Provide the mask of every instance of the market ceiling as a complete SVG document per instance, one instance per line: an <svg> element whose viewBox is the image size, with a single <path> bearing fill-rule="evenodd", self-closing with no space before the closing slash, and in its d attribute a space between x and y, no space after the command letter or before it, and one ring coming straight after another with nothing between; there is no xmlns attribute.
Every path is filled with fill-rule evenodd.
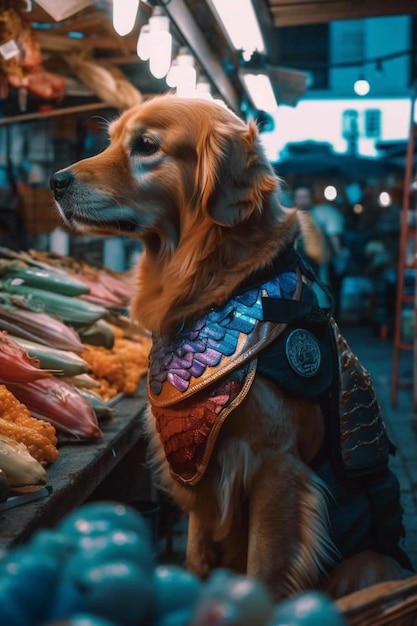
<svg viewBox="0 0 417 626"><path fill-rule="evenodd" d="M49 71L74 75L75 57L116 65L123 70L130 81L146 96L167 91L167 86L164 80L155 80L150 73L146 64L139 60L136 53L137 40L141 26L147 22L155 6L163 6L170 19L178 46L187 45L193 52L201 69L208 77L218 94L237 112L246 95L239 74L240 57L228 42L210 7L210 0L150 0L141 3L134 31L125 37L118 36L112 26L111 16L112 0L96 0L69 18L57 23L35 0L32 4L31 21L38 26L36 30ZM290 26L319 25L333 20L361 18L375 16L417 13L417 0L252 0L267 43L267 59L269 72L278 99L281 103L295 105L297 101L306 91L306 76L299 71L289 71L281 66L282 61L279 47L280 29ZM300 71L304 58L307 65L311 60L311 47L300 37L299 46ZM71 87L75 97L88 98L88 85L85 93L75 85ZM82 34L79 39L68 36L73 32ZM313 35L315 47L318 37ZM100 86L97 95L101 99Z"/></svg>
<svg viewBox="0 0 417 626"><path fill-rule="evenodd" d="M336 20L351 19L357 19L375 16L382 16L417 13L417 2L413 0L267 0L272 21L275 27L280 27L324 23Z"/></svg>

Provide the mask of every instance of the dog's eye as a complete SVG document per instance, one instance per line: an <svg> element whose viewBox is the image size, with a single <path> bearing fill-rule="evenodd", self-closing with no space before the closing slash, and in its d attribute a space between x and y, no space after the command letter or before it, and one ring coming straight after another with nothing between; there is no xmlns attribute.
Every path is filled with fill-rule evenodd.
<svg viewBox="0 0 417 626"><path fill-rule="evenodd" d="M146 156L154 154L159 148L158 142L154 138L149 135L144 134L140 135L133 139L131 147L132 154L142 155Z"/></svg>

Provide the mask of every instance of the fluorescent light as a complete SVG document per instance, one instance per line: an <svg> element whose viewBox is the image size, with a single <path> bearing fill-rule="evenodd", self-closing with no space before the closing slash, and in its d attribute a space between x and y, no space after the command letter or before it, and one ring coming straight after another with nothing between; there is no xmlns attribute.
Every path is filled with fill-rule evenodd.
<svg viewBox="0 0 417 626"><path fill-rule="evenodd" d="M176 94L180 97L194 97L195 94L197 74L196 73L194 57L188 52L187 48L181 48L176 59L177 63L176 78Z"/></svg>
<svg viewBox="0 0 417 626"><path fill-rule="evenodd" d="M250 53L257 51L260 53L265 53L265 46L259 24L251 0L209 0L235 49Z"/></svg>
<svg viewBox="0 0 417 626"><path fill-rule="evenodd" d="M205 77L200 77L196 84L195 97L197 98L209 100L213 100L211 92L211 85Z"/></svg>
<svg viewBox="0 0 417 626"><path fill-rule="evenodd" d="M149 68L152 74L157 78L163 78L168 72L171 64L172 48L172 37L169 31L169 18L163 13L159 7L155 7L152 15L149 20Z"/></svg>
<svg viewBox="0 0 417 626"><path fill-rule="evenodd" d="M195 60L193 56L190 52L187 47L181 47L166 76L167 85L176 89L177 96L187 98L192 98L196 97L196 85L197 73L195 67Z"/></svg>
<svg viewBox="0 0 417 626"><path fill-rule="evenodd" d="M170 67L171 61L172 38L170 32L161 30L161 31L150 32L150 47L149 68L154 77L159 78L163 78L167 73Z"/></svg>
<svg viewBox="0 0 417 626"><path fill-rule="evenodd" d="M145 61L149 59L150 53L150 45L149 39L150 29L149 25L143 25L140 32L137 44L137 53L138 57Z"/></svg>
<svg viewBox="0 0 417 626"><path fill-rule="evenodd" d="M243 71L240 75L243 81L249 96L253 104L257 109L272 113L275 112L278 106L270 79L265 73L251 73L247 71Z"/></svg>
<svg viewBox="0 0 417 626"><path fill-rule="evenodd" d="M168 72L166 76L166 82L168 86L172 88L176 88L177 84L178 64L176 60L177 59L174 59Z"/></svg>
<svg viewBox="0 0 417 626"><path fill-rule="evenodd" d="M113 0L113 27L120 36L124 36L131 32L135 23L140 0Z"/></svg>

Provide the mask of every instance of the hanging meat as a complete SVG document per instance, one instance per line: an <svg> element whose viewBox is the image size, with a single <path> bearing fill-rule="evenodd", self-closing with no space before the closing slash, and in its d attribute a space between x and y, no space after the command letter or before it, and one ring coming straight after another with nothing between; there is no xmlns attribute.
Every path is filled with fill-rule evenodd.
<svg viewBox="0 0 417 626"><path fill-rule="evenodd" d="M12 7L11 3L7 8L0 10L0 72L3 78L3 82L18 89L22 89L35 96L45 99L56 99L64 96L66 88L65 77L46 71L42 64L42 57L39 43L36 32L32 28L31 23L24 11L19 5L25 3L14 2Z"/></svg>

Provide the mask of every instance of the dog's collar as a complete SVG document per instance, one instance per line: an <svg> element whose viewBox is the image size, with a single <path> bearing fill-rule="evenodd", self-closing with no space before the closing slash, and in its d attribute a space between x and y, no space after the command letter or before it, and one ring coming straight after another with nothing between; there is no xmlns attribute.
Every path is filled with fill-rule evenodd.
<svg viewBox="0 0 417 626"><path fill-rule="evenodd" d="M258 287L284 272L292 271L295 272L298 267L301 267L301 258L293 246L291 246L275 257L266 265L252 273L240 283L232 295L233 296Z"/></svg>

